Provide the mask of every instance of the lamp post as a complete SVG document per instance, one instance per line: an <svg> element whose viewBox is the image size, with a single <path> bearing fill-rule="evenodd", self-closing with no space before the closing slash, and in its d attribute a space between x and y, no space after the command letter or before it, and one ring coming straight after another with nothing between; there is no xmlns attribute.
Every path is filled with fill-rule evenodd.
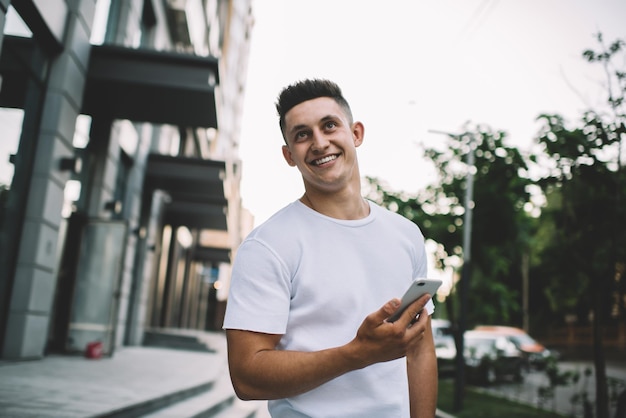
<svg viewBox="0 0 626 418"><path fill-rule="evenodd" d="M474 175L474 170L475 158L473 146L473 142L470 136L469 149L466 157L467 159L466 188L464 203L463 242L463 261L460 284L461 288L460 295L459 334L461 353L457 353L456 361L458 366L460 365L462 371L458 377L455 388L454 409L458 411L462 409L464 394L465 373L464 348L464 343L463 334L467 327L466 321L467 307L467 297L469 290L469 281L471 274L471 247L472 225L473 201Z"/></svg>
<svg viewBox="0 0 626 418"><path fill-rule="evenodd" d="M459 310L456 330L455 335L455 343L457 350L455 361L456 379L455 379L454 402L453 408L456 412L462 409L463 403L465 384L464 334L466 329L467 305L467 297L469 289L469 281L471 274L471 247L473 200L474 178L474 171L475 159L473 135L468 133L456 134L434 130L430 130L429 132L447 135L450 137L459 139L469 135L468 150L466 157L467 172L466 175L466 190L464 198L463 243L463 262L459 284L460 288L459 295Z"/></svg>

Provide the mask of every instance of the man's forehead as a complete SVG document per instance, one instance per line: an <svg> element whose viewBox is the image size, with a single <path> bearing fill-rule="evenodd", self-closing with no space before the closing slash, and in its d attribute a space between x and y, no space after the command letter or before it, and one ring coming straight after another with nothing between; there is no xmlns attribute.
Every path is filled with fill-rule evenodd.
<svg viewBox="0 0 626 418"><path fill-rule="evenodd" d="M329 97L320 97L314 99L308 100L298 104L288 111L285 115L285 121L287 126L297 124L303 124L316 123L325 118L332 117L345 118L344 112L340 105L333 99Z"/></svg>

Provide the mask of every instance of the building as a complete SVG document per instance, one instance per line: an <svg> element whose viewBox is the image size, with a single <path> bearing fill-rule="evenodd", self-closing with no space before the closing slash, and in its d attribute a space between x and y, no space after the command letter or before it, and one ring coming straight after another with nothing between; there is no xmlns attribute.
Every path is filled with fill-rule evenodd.
<svg viewBox="0 0 626 418"><path fill-rule="evenodd" d="M51 352L82 353L89 342L102 342L105 353L112 354L117 346L142 344L146 330L156 328L219 329L233 254L252 224L251 216L242 208L239 193L241 163L238 157L239 130L253 20L251 0L0 0L0 359L37 359Z"/></svg>

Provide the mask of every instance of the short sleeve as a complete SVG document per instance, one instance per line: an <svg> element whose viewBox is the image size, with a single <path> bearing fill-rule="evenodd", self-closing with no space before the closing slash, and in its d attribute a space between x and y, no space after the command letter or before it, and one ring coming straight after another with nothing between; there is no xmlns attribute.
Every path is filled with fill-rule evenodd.
<svg viewBox="0 0 626 418"><path fill-rule="evenodd" d="M229 294L223 328L228 329L236 329L275 334L285 334L289 314L291 287L291 281L286 269L278 256L261 242L254 239L245 240L239 248L233 266Z"/></svg>

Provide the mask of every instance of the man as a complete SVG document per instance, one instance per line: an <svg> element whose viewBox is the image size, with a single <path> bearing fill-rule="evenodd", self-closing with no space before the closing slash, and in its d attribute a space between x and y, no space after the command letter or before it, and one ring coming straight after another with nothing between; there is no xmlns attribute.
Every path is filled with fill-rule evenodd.
<svg viewBox="0 0 626 418"><path fill-rule="evenodd" d="M385 321L397 309L400 297L414 278L426 276L426 259L423 236L416 224L363 198L356 149L364 140L364 125L353 121L350 108L337 85L327 80L312 79L298 82L282 90L276 105L285 144L282 149L286 162L300 171L305 191L302 197L281 210L251 233L239 248L235 259L224 327L227 337L230 374L237 395L243 399L267 399L272 417L373 417L435 417L437 391L437 367L429 314L418 315L425 307L430 315L435 308L427 295L412 304L395 323Z"/></svg>

